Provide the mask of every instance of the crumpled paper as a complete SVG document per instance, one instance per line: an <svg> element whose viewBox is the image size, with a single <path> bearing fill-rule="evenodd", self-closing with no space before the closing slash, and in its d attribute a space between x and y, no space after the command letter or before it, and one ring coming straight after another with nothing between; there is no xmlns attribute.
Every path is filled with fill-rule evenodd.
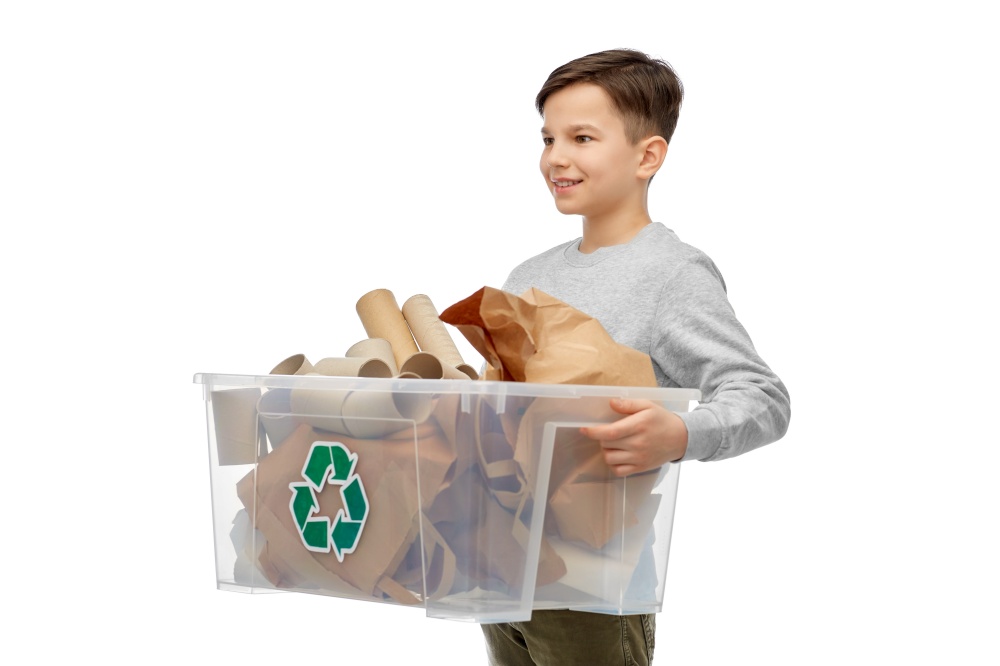
<svg viewBox="0 0 1000 666"><path fill-rule="evenodd" d="M441 320L456 327L489 363L484 379L551 384L573 384L623 386L657 386L649 355L615 342L597 320L540 290L533 288L518 296L490 287L485 287L441 312Z"/></svg>
<svg viewBox="0 0 1000 666"><path fill-rule="evenodd" d="M443 311L440 319L456 327L489 363L484 379L553 384L571 384L616 386L657 386L650 356L616 342L597 320L534 287L518 296L486 286ZM605 464L601 444L574 431L564 431L557 441L552 460L545 532L599 550L624 528L637 523L637 511L650 496L657 474L635 475L626 479L617 478ZM511 509L520 502L521 489L531 486L530 472L541 429L547 421L581 421L608 422L618 417L607 407L595 412L593 405L569 399L540 401L525 408L516 428L505 429L507 442L477 441L481 455L490 461L482 467L488 478L487 487L503 505Z"/></svg>

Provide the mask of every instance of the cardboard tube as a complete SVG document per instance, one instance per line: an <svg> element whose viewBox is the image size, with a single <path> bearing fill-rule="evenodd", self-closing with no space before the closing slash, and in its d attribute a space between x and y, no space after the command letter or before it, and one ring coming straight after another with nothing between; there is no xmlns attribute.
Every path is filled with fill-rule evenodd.
<svg viewBox="0 0 1000 666"><path fill-rule="evenodd" d="M421 423L429 416L432 409L432 396L428 394L410 394L385 391L355 391L344 401L343 412L344 422L351 436L361 439L382 437L406 427L400 420L411 420Z"/></svg>
<svg viewBox="0 0 1000 666"><path fill-rule="evenodd" d="M435 355L423 350L412 356L403 364L399 378L409 377L427 379L452 379L465 380L471 377L459 369L441 362Z"/></svg>
<svg viewBox="0 0 1000 666"><path fill-rule="evenodd" d="M450 366L459 370L467 377L477 379L479 374L470 366L464 362L458 349L429 297L422 294L417 294L408 299L402 307L402 313L420 349L436 356L446 366ZM447 378L460 378L456 376L450 377L447 372L443 375Z"/></svg>
<svg viewBox="0 0 1000 666"><path fill-rule="evenodd" d="M372 358L381 360L389 367L391 374L388 376L395 376L399 371L396 363L391 344L383 338L368 338L358 342L348 349L344 356L351 358Z"/></svg>
<svg viewBox="0 0 1000 666"><path fill-rule="evenodd" d="M433 395L426 393L418 393L392 392L392 399L398 413L405 418L414 420L417 424L421 424L427 420L433 410Z"/></svg>
<svg viewBox="0 0 1000 666"><path fill-rule="evenodd" d="M405 360L419 351L402 313L392 292L386 289L376 289L362 296L356 304L357 312L367 333L370 338L384 338L390 343L397 366L401 366Z"/></svg>
<svg viewBox="0 0 1000 666"><path fill-rule="evenodd" d="M461 380L474 379L478 379L478 372L466 364L461 365L463 366L456 367L449 365L443 365L443 379L457 379Z"/></svg>
<svg viewBox="0 0 1000 666"><path fill-rule="evenodd" d="M260 394L260 388L245 388L212 391L211 398L215 429L215 436L219 465L251 464L257 461L259 434L256 407Z"/></svg>
<svg viewBox="0 0 1000 666"><path fill-rule="evenodd" d="M303 375L315 372L313 365L309 362L303 354L297 354L287 358L274 367L269 374L276 375Z"/></svg>
<svg viewBox="0 0 1000 666"><path fill-rule="evenodd" d="M358 377L375 378L389 378L393 376L393 372L389 365L382 360L377 358L365 359L365 361L358 372Z"/></svg>
<svg viewBox="0 0 1000 666"><path fill-rule="evenodd" d="M277 448L301 423L291 414L290 395L291 391L287 389L271 389L261 395L256 407L260 421L270 441L272 449Z"/></svg>
<svg viewBox="0 0 1000 666"><path fill-rule="evenodd" d="M292 389L290 397L290 410L301 421L319 429L347 435L351 434L341 417L343 413L343 405L352 392L348 390L330 390Z"/></svg>
<svg viewBox="0 0 1000 666"><path fill-rule="evenodd" d="M432 394L389 391L366 391L293 389L290 398L290 408L296 419L315 428L361 439L378 438L397 431L406 426L399 422L408 419L422 424L433 410L433 398Z"/></svg>
<svg viewBox="0 0 1000 666"><path fill-rule="evenodd" d="M441 379L443 376L443 365L437 357L427 352L417 352L408 358L400 367L400 371L404 373L411 373L423 379Z"/></svg>
<svg viewBox="0 0 1000 666"><path fill-rule="evenodd" d="M389 367L383 360L376 358L339 358L332 357L322 359L315 364L315 369L318 374L329 376L341 376L390 378L394 374Z"/></svg>

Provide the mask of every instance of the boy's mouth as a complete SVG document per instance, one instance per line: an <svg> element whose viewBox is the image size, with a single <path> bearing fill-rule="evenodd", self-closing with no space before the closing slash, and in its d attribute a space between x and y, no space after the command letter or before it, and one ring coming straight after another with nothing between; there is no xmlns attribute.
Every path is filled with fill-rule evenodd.
<svg viewBox="0 0 1000 666"><path fill-rule="evenodd" d="M553 179L552 181L556 193L564 192L568 190L583 181L578 180L557 179Z"/></svg>

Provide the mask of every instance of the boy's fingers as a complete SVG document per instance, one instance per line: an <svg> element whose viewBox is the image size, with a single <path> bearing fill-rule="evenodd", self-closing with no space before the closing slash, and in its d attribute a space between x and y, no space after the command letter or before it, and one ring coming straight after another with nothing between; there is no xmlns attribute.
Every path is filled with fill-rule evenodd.
<svg viewBox="0 0 1000 666"><path fill-rule="evenodd" d="M604 448L604 458L606 465L614 471L617 476L625 476L640 470L641 461L636 459L634 455L627 451L618 449L612 449Z"/></svg>
<svg viewBox="0 0 1000 666"><path fill-rule="evenodd" d="M589 438L601 441L612 441L620 439L632 433L635 427L634 422L626 417L613 423L584 427L579 431ZM610 400L610 406L614 411L627 417L652 407L655 404L648 400L628 399L616 399Z"/></svg>
<svg viewBox="0 0 1000 666"><path fill-rule="evenodd" d="M612 445L618 443L634 434L635 427L633 421L627 418L623 418L613 423L591 426L581 428L581 433L588 438L599 441L603 446ZM614 445L612 448L621 448Z"/></svg>
<svg viewBox="0 0 1000 666"><path fill-rule="evenodd" d="M652 403L648 400L628 399L623 399L615 398L610 401L611 408L616 412L622 414L633 414L642 410L650 407Z"/></svg>
<svg viewBox="0 0 1000 666"><path fill-rule="evenodd" d="M623 435L623 430L617 423L582 427L580 430L581 434L591 439L601 441L610 441L620 439Z"/></svg>

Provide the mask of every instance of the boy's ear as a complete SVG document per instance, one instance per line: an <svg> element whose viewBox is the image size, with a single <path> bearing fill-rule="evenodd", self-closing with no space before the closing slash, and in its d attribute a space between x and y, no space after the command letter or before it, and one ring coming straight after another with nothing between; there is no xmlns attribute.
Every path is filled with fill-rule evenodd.
<svg viewBox="0 0 1000 666"><path fill-rule="evenodd" d="M660 136L654 135L640 142L640 147L643 152L640 161L638 175L642 178L647 179L652 177L662 165L665 159L668 148L667 142Z"/></svg>

